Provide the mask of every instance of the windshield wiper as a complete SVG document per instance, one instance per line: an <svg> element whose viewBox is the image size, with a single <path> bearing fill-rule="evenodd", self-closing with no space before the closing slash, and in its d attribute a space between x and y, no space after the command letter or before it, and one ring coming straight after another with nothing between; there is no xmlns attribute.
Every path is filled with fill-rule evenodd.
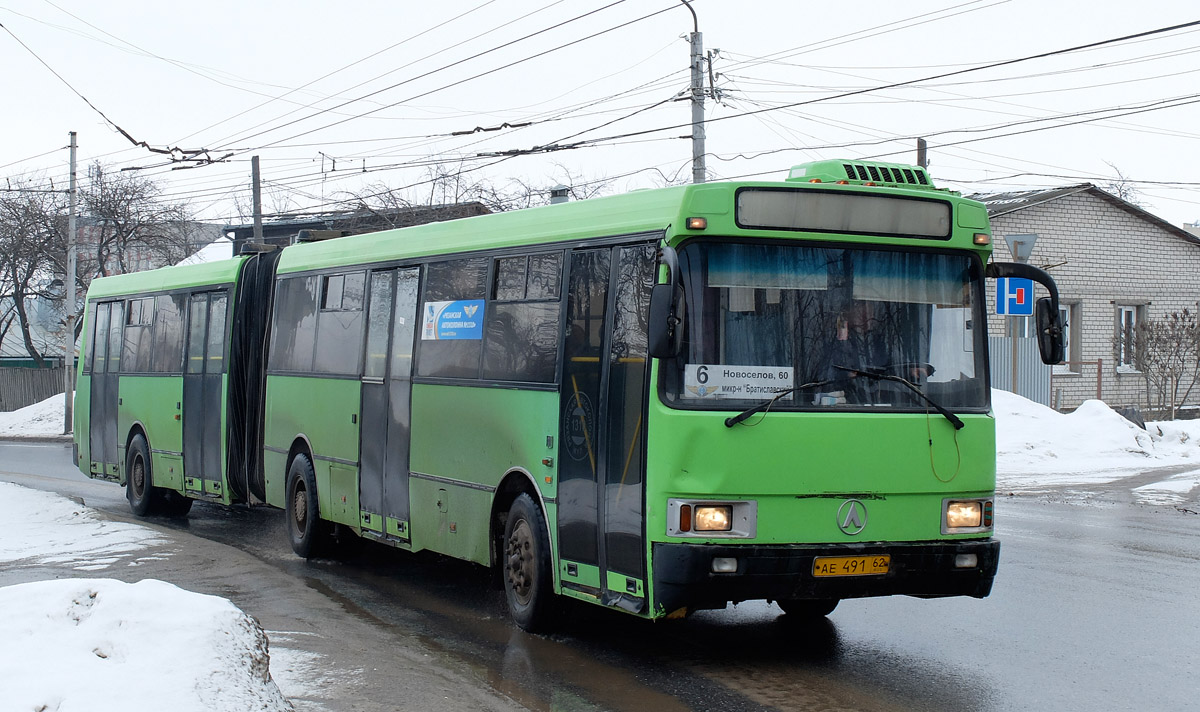
<svg viewBox="0 0 1200 712"><path fill-rule="evenodd" d="M778 400L789 394L806 389L825 385L831 382L830 380L821 380L807 383L790 388L775 392L774 396L768 400L754 406L736 415L725 419L724 423L726 427L731 428L735 425L742 422L755 413L766 410L773 406Z"/></svg>
<svg viewBox="0 0 1200 712"><path fill-rule="evenodd" d="M953 426L955 430L963 429L965 423L953 413L929 398L918 386L899 376L885 373L878 369L866 368L854 368L833 364L834 368L873 379L897 382L907 387L946 418Z"/></svg>

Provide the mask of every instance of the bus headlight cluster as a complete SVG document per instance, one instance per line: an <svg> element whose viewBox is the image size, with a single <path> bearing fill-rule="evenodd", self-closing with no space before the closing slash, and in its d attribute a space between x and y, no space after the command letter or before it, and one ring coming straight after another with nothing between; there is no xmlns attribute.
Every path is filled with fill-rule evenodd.
<svg viewBox="0 0 1200 712"><path fill-rule="evenodd" d="M668 499L667 534L671 536L684 537L728 537L749 538L757 535L757 502L752 500L720 502L677 499Z"/></svg>
<svg viewBox="0 0 1200 712"><path fill-rule="evenodd" d="M732 505L700 505L695 508L694 522L696 531L730 531L732 523Z"/></svg>
<svg viewBox="0 0 1200 712"><path fill-rule="evenodd" d="M941 530L943 534L972 533L990 531L993 527L993 501L989 499L943 499Z"/></svg>

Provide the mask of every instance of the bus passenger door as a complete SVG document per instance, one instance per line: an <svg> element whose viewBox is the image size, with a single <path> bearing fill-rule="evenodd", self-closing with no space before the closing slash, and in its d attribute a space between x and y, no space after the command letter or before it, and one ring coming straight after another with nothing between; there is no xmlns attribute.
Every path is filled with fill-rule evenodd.
<svg viewBox="0 0 1200 712"><path fill-rule="evenodd" d="M227 295L224 290L191 294L188 303L188 325L182 411L185 488L190 491L223 497L222 477L223 473L222 402L226 333Z"/></svg>
<svg viewBox="0 0 1200 712"><path fill-rule="evenodd" d="M655 250L651 244L575 251L571 257L560 419L558 533L563 585L598 592L603 603L638 612L645 610L644 422L648 363L646 330L649 296L654 276Z"/></svg>
<svg viewBox="0 0 1200 712"><path fill-rule="evenodd" d="M361 399L359 494L360 522L363 531L400 539L409 539L409 454L412 360L419 268L373 271L369 289L367 341Z"/></svg>
<svg viewBox="0 0 1200 712"><path fill-rule="evenodd" d="M90 384L89 439L90 473L114 479L119 475L117 417L120 360L123 346L124 302L99 303L96 307L93 350L93 366Z"/></svg>

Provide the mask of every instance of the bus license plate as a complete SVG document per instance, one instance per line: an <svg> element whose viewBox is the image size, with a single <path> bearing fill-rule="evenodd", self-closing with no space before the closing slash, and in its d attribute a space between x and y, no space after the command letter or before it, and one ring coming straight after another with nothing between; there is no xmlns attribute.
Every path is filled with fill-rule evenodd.
<svg viewBox="0 0 1200 712"><path fill-rule="evenodd" d="M879 575L888 573L890 565L890 555L874 555L870 556L820 557L814 559L813 570L813 575L817 577L852 576Z"/></svg>

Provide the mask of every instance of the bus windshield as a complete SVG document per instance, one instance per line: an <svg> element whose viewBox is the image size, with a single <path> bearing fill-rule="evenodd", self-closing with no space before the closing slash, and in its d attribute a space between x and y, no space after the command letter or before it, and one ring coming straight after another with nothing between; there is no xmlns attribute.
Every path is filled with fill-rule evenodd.
<svg viewBox="0 0 1200 712"><path fill-rule="evenodd" d="M862 247L828 247L781 242L748 244L695 240L678 250L687 304L683 354L666 371L664 394L671 404L683 407L734 409L758 403L788 389L797 389L779 399L773 410L868 409L925 410L929 405L896 377L910 382L946 409L985 409L987 405L979 260L968 254Z"/></svg>

